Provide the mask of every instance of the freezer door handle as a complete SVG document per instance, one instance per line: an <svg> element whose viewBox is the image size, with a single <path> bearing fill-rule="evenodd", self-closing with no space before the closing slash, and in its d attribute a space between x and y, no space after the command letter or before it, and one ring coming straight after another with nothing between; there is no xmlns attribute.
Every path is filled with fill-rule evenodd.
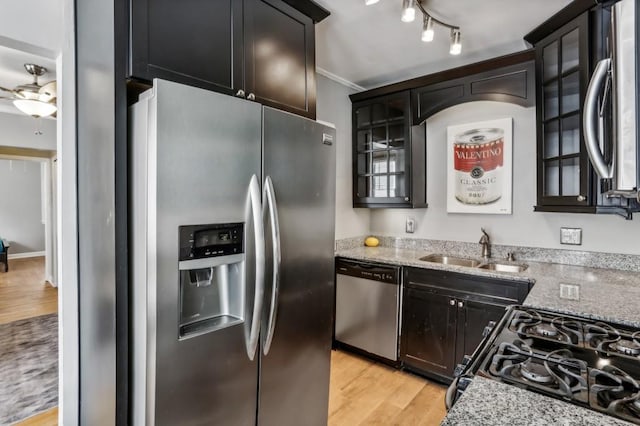
<svg viewBox="0 0 640 426"><path fill-rule="evenodd" d="M262 215L260 192L259 183L257 176L253 175L250 182L247 203L247 217L253 221L254 229L255 259L255 288L253 306L253 312L250 331L247 343L247 353L250 360L254 359L259 341L261 315L264 295L265 273L265 248L264 227L261 215Z"/></svg>
<svg viewBox="0 0 640 426"><path fill-rule="evenodd" d="M271 228L271 233L273 237L272 251L273 265L271 304L268 320L267 334L265 340L263 350L264 355L268 355L274 335L277 315L277 310L279 291L281 256L281 247L279 221L276 198L272 180L268 175L265 180L264 191L264 197L265 203L268 207L268 211Z"/></svg>

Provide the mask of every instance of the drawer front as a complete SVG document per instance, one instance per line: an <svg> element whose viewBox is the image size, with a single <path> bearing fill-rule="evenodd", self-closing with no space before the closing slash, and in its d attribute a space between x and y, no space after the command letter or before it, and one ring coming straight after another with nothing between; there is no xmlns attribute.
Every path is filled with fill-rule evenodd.
<svg viewBox="0 0 640 426"><path fill-rule="evenodd" d="M511 304L522 303L529 292L530 284L526 282L486 277L447 271L423 269L419 268L404 268L404 286L414 288L421 288L425 286L435 288L444 293L449 293L454 296L465 299L485 298L489 297L503 304Z"/></svg>

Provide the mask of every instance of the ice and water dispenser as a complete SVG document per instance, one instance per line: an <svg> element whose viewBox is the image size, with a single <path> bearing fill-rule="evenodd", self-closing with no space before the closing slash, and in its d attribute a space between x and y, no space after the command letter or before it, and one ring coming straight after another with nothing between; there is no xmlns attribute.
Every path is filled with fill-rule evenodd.
<svg viewBox="0 0 640 426"><path fill-rule="evenodd" d="M179 337L184 338L220 329L243 322L245 289L244 280L244 245L243 232L244 226L241 222L240 223L220 224L185 226L179 227L180 249L179 259L180 281L180 302Z"/></svg>

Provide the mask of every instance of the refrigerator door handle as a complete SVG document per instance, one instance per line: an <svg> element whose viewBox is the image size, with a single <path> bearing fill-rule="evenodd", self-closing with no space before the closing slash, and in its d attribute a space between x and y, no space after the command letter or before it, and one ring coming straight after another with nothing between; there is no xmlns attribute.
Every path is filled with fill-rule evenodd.
<svg viewBox="0 0 640 426"><path fill-rule="evenodd" d="M273 255L272 253L273 261L272 290L270 310L268 320L267 334L265 340L263 350L264 355L268 355L274 335L277 314L277 310L279 291L280 272L281 258L281 246L280 237L279 218L275 193L271 177L267 176L265 180L264 191L265 201L268 206L269 216L271 227L271 231L273 238Z"/></svg>
<svg viewBox="0 0 640 426"><path fill-rule="evenodd" d="M265 262L264 227L261 215L262 215L260 192L258 177L254 174L250 180L248 201L250 209L250 213L254 226L255 260L255 287L253 307L253 313L248 341L247 342L247 353L250 360L254 359L259 341L261 315L264 295L265 275Z"/></svg>
<svg viewBox="0 0 640 426"><path fill-rule="evenodd" d="M596 114L598 113L598 98L602 85L607 81L609 72L611 65L611 59L607 58L598 62L592 78L589 83L584 104L583 127L586 149L591 162L596 172L600 178L613 178L613 170L612 166L606 163L600 147L597 125Z"/></svg>

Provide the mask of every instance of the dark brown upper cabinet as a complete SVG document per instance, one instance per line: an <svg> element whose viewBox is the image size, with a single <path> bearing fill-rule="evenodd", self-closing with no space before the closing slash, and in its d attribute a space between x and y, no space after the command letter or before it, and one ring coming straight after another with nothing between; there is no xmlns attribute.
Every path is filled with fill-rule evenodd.
<svg viewBox="0 0 640 426"><path fill-rule="evenodd" d="M406 91L400 93L384 96L353 104L353 207L426 207L426 159L425 130L424 126L411 126L410 93Z"/></svg>
<svg viewBox="0 0 640 426"><path fill-rule="evenodd" d="M579 16L536 43L537 87L537 202L535 209L539 211L588 211L593 204L592 173L585 147L582 129L582 107L590 74L589 36L590 32L589 13L585 12Z"/></svg>
<svg viewBox="0 0 640 426"><path fill-rule="evenodd" d="M314 20L283 0L131 0L131 36L129 78L147 82L159 78L245 98L310 118L315 118L316 89ZM315 10L319 8L312 1L297 2Z"/></svg>
<svg viewBox="0 0 640 426"><path fill-rule="evenodd" d="M602 195L602 183L598 180L588 159L583 134L583 108L586 92L595 64L601 59L608 56L608 37L611 16L608 4L595 6L591 0L576 0L563 9L525 36L525 40L533 45L536 54L537 174L537 198L536 211L578 213L617 214L629 219L638 207L633 201L619 198L608 198ZM610 117L605 107L603 118L606 124Z"/></svg>

